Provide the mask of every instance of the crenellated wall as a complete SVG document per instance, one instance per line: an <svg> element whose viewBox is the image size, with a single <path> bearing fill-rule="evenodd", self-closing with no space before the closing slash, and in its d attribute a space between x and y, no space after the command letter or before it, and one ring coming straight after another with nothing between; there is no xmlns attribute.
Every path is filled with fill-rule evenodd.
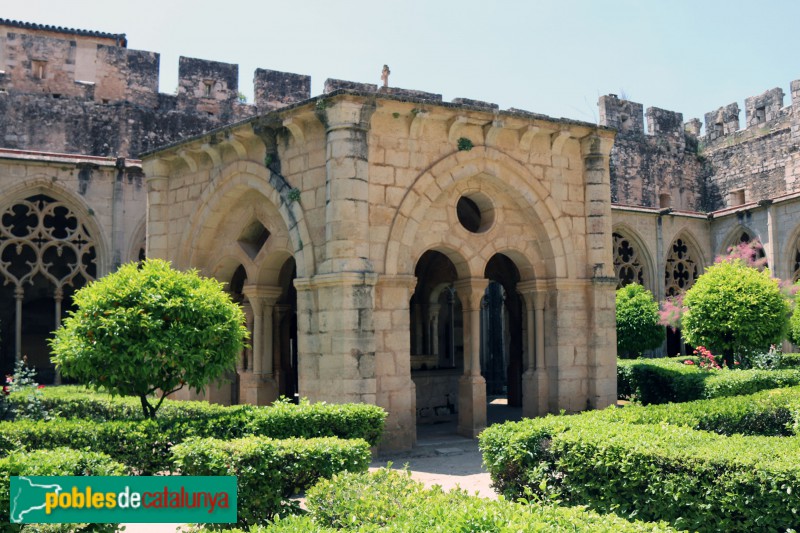
<svg viewBox="0 0 800 533"><path fill-rule="evenodd" d="M689 132L685 130L682 114L654 107L646 108L647 129L645 135L643 105L610 94L599 98L600 124L617 129L618 133L611 156L612 201L617 204L680 209L685 210L700 210L702 203L702 183L697 179L702 173L702 163L696 155L697 138L693 131L700 130L695 121Z"/></svg>
<svg viewBox="0 0 800 533"><path fill-rule="evenodd" d="M739 106L736 102L705 114L705 135L700 137L701 153L705 161L705 171L700 179L704 181L705 199L703 210L710 211L765 200L776 196L800 191L800 164L797 153L797 146L800 135L800 117L797 112L800 101L800 81L793 81L791 85L792 104L784 108L784 91L780 88L773 88L759 95L746 98L744 108L745 114L744 129L739 128Z"/></svg>
<svg viewBox="0 0 800 533"><path fill-rule="evenodd" d="M0 19L0 146L15 149L88 154L100 156L131 156L255 115L310 98L310 77L302 75L258 69L254 75L255 103L251 105L241 102L238 84L238 65L184 57L179 59L179 79L176 94L159 93L158 81L160 61L159 53L127 49L126 36L52 27Z"/></svg>

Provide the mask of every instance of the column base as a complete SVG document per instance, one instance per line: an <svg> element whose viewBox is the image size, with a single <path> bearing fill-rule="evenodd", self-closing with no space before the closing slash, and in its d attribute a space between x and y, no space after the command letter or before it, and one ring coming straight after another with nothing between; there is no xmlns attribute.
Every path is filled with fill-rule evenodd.
<svg viewBox="0 0 800 533"><path fill-rule="evenodd" d="M486 427L487 421L487 409L486 386L485 379L481 376L476 376L464 375L459 380L459 402L458 425L457 430L458 434L470 438L475 438Z"/></svg>
<svg viewBox="0 0 800 533"><path fill-rule="evenodd" d="M544 416L549 413L548 404L548 385L546 371L542 370L539 371L527 371L522 375L523 398L523 417L530 418L540 416Z"/></svg>
<svg viewBox="0 0 800 533"><path fill-rule="evenodd" d="M272 376L247 373L242 373L239 380L240 386L240 393L239 395L240 403L261 406L266 406L272 404L278 397L278 385Z"/></svg>

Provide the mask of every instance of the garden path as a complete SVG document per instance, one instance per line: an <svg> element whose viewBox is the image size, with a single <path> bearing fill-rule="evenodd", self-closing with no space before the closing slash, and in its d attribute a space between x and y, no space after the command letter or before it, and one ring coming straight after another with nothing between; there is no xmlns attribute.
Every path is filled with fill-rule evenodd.
<svg viewBox="0 0 800 533"><path fill-rule="evenodd" d="M498 494L492 489L490 476L483 465L477 439L469 439L457 435L455 422L418 426L417 444L411 451L382 453L373 459L369 470L374 470L386 466L388 462L392 462L392 468L401 469L407 464L413 478L424 483L428 487L439 485L448 490L458 487L485 498L496 499ZM511 420L521 419L521 409L508 407L501 401L495 400L489 406L487 414L489 423ZM180 524L126 524L125 533L175 533Z"/></svg>

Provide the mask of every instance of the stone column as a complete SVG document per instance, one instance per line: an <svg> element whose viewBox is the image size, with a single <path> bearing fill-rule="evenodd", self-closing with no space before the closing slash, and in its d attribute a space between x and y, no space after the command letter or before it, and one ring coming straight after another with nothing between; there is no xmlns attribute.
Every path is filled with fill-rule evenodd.
<svg viewBox="0 0 800 533"><path fill-rule="evenodd" d="M243 402L258 405L268 405L278 398L277 386L273 374L273 306L283 291L279 287L250 285L246 285L243 289L243 293L249 300L253 310L252 364L252 371L244 375L241 381L243 392L241 398Z"/></svg>
<svg viewBox="0 0 800 533"><path fill-rule="evenodd" d="M764 246L769 268L774 276L780 279L789 279L791 273L787 271L788 266L784 262L780 260L781 255L780 252L783 248L778 241L777 238L780 233L778 230L778 218L776 215L776 208L770 199L759 202L759 205L765 205L767 208L767 237L768 245Z"/></svg>
<svg viewBox="0 0 800 533"><path fill-rule="evenodd" d="M294 283L297 291L298 343L298 379L299 393L312 401L376 403L375 357L375 333L373 323L375 288L378 276L372 273L343 272L295 279ZM401 332L394 332L408 337L408 326Z"/></svg>
<svg viewBox="0 0 800 533"><path fill-rule="evenodd" d="M156 160L150 160L143 164L146 177L147 193L146 254L147 258L169 258L170 254L168 233L170 212L169 195L169 179L170 169L167 163Z"/></svg>
<svg viewBox="0 0 800 533"><path fill-rule="evenodd" d="M21 344L22 336L21 332L22 328L22 303L24 296L24 291L21 286L17 286L14 291L15 299L15 361L18 362L22 360L22 353Z"/></svg>
<svg viewBox="0 0 800 533"><path fill-rule="evenodd" d="M369 242L369 198L368 133L371 116L375 109L374 105L347 99L337 99L330 107L317 108L318 115L326 127L327 157L326 166L325 259L321 262L318 272L322 274L338 272L371 272Z"/></svg>
<svg viewBox="0 0 800 533"><path fill-rule="evenodd" d="M544 322L545 292L537 289L537 285L535 281L517 283L517 289L525 301L527 340L527 348L524 373L522 377L523 385L523 417L544 416L548 411L548 372L545 361L544 353L545 339Z"/></svg>
<svg viewBox="0 0 800 533"><path fill-rule="evenodd" d="M441 305L437 303L435 304L429 304L429 351L430 355L439 355L439 316Z"/></svg>
<svg viewBox="0 0 800 533"><path fill-rule="evenodd" d="M54 297L55 307L55 330L59 329L61 322L62 307L63 295L63 291L61 287L57 287L55 291ZM54 384L58 385L61 384L61 376L60 371L57 369L55 369Z"/></svg>
<svg viewBox="0 0 800 533"><path fill-rule="evenodd" d="M581 153L583 157L586 188L587 242L587 262L591 269L592 284L586 288L583 296L591 302L585 309L588 328L587 337L587 354L588 386L586 405L571 407L571 411L590 407L602 408L616 401L616 343L614 301L614 289L617 282L613 265L609 159L613 140L613 133L599 130L581 140Z"/></svg>
<svg viewBox="0 0 800 533"><path fill-rule="evenodd" d="M399 450L412 447L416 441L416 387L411 378L410 345L409 327L410 323L409 300L416 284L416 277L408 275L380 276L375 287L375 303L373 317L376 323L382 326L375 331L375 351L376 403L389 412L381 445L382 450L395 449Z"/></svg>
<svg viewBox="0 0 800 533"><path fill-rule="evenodd" d="M456 282L454 286L461 300L464 318L464 374L459 380L459 404L458 433L469 438L474 438L486 427L487 413L486 383L481 374L480 361L481 301L490 281L484 278L471 278Z"/></svg>
<svg viewBox="0 0 800 533"><path fill-rule="evenodd" d="M280 396L282 375L281 346L281 334L280 325L286 314L291 308L291 306L284 304L274 306L273 317L273 348L272 353L273 369L272 373L278 390Z"/></svg>

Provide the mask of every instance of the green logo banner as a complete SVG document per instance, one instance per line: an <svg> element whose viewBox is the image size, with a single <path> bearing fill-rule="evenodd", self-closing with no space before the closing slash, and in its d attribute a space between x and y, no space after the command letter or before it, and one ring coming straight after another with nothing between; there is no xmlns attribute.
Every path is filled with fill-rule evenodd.
<svg viewBox="0 0 800 533"><path fill-rule="evenodd" d="M93 476L11 476L10 481L10 515L12 523L233 523L237 521L237 477L185 476L135 476L129 477Z"/></svg>

